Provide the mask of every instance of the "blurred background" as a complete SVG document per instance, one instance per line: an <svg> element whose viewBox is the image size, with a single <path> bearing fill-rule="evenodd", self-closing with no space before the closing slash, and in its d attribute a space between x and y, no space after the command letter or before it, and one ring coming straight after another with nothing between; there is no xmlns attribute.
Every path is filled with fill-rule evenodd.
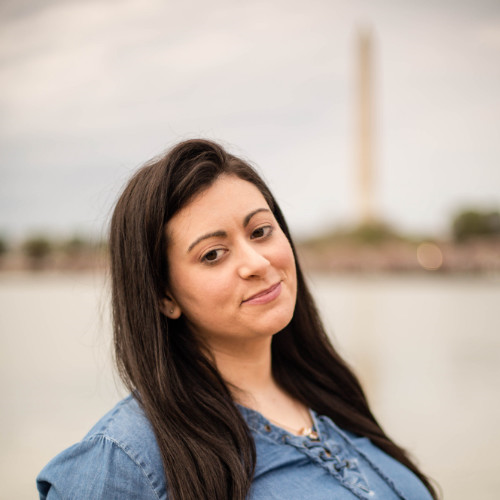
<svg viewBox="0 0 500 500"><path fill-rule="evenodd" d="M496 0L374 1L187 1L132 0L68 1L3 0L0 5L0 385L2 393L0 412L0 469L4 485L0 498L36 499L34 477L51 456L79 439L124 393L112 372L106 272L106 228L115 198L136 167L180 140L198 136L220 141L231 151L252 161L269 183L285 213L332 339L360 374L376 414L388 433L415 456L422 469L439 483L447 499L496 498L499 489L500 393L500 5Z"/></svg>

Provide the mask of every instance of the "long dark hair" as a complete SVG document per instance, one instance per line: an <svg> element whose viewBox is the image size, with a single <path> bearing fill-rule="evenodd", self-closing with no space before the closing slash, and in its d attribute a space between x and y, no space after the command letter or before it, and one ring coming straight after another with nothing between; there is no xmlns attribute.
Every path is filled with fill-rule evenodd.
<svg viewBox="0 0 500 500"><path fill-rule="evenodd" d="M252 183L260 190L292 246L296 261L297 279L297 302L292 320L286 328L274 335L272 342L272 369L275 380L291 396L321 414L329 416L342 428L368 438L377 446L413 471L424 483L433 496L437 498L432 486L403 450L388 438L373 416L358 380L330 343L304 279L290 234L281 210L264 182L249 164L225 151L220 145L206 140L188 140L177 145L163 156L148 163L133 176L118 201L111 220L110 243L115 358L120 375L126 385L137 397L153 427L163 461L170 497L175 500L191 500L195 498L244 500L251 486L256 460L255 446L250 432L221 376L183 320L169 320L159 309L168 287L169 277L166 230L167 222L197 194L206 189L222 174L233 175Z"/></svg>

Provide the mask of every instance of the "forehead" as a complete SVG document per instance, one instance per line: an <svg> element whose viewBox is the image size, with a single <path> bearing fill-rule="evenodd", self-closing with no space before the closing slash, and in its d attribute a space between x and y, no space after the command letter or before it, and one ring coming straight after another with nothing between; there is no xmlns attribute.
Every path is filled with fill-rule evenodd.
<svg viewBox="0 0 500 500"><path fill-rule="evenodd" d="M232 175L221 175L210 187L198 194L184 207L171 218L167 225L167 235L174 240L189 238L193 236L198 236L198 232L204 232L212 230L224 229L222 225L236 219L241 223L246 215L257 208L269 208L264 196L254 184Z"/></svg>

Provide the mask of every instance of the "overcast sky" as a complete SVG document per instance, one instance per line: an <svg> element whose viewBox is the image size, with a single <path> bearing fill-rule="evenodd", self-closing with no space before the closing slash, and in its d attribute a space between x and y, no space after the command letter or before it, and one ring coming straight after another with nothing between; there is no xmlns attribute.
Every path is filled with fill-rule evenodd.
<svg viewBox="0 0 500 500"><path fill-rule="evenodd" d="M360 26L371 26L374 40L376 113L376 208L381 217L402 230L435 234L446 229L455 210L463 206L500 209L500 2L481 0L360 1L314 0L302 1L194 0L2 1L0 10L0 233L14 236L45 229L61 235L83 230L99 234L105 229L112 203L124 182L139 165L181 139L200 136L215 139L257 164L278 198L296 236L356 220L355 145L356 33Z"/></svg>

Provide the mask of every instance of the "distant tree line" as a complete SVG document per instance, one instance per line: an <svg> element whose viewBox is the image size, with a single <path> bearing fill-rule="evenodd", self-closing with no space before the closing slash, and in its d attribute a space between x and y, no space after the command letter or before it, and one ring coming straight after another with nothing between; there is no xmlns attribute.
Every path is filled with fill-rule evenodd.
<svg viewBox="0 0 500 500"><path fill-rule="evenodd" d="M0 257L8 251L8 247L6 239L1 236L0 237Z"/></svg>
<svg viewBox="0 0 500 500"><path fill-rule="evenodd" d="M433 240L433 237L414 236L400 233L379 220L374 222L357 226L339 228L314 236L302 242L308 246L318 248L327 247L332 244L346 242L363 245L375 245L387 242L402 241L417 243L425 239ZM472 209L463 209L454 216L450 223L450 235L455 243L460 244L476 239L487 240L500 238L500 211L483 211ZM436 238L446 241L447 237L440 238Z"/></svg>
<svg viewBox="0 0 500 500"><path fill-rule="evenodd" d="M27 256L36 259L45 257L55 251L70 256L75 256L79 254L103 250L106 245L103 241L90 240L77 235L65 240L55 240L43 235L34 235L25 239L20 246L21 251Z"/></svg>
<svg viewBox="0 0 500 500"><path fill-rule="evenodd" d="M23 255L36 266L42 263L51 256L55 254L62 255L69 259L87 255L103 254L107 247L107 241L83 237L79 234L62 240L41 233L30 235L18 244L13 244L5 237L0 234L0 259L10 253ZM451 222L451 231L454 241L459 244L474 239L481 239L500 238L500 211L481 211L473 209L466 209L457 213ZM331 234L321 235L311 241L319 244L327 243L333 239L347 239L364 244L369 244L403 238L386 225L379 223L371 225L356 227L346 231L339 231Z"/></svg>
<svg viewBox="0 0 500 500"><path fill-rule="evenodd" d="M24 258L29 265L34 268L39 268L44 267L45 263L51 258L55 256L64 258L66 261L79 258L91 257L105 252L107 245L105 241L88 238L79 235L75 235L66 239L59 239L43 234L39 233L28 236L20 242L13 243L3 236L0 235L0 260L9 254L15 256Z"/></svg>
<svg viewBox="0 0 500 500"><path fill-rule="evenodd" d="M476 210L464 210L457 214L453 221L452 230L455 241L462 242L475 238L487 238L500 236L500 211L481 212Z"/></svg>

